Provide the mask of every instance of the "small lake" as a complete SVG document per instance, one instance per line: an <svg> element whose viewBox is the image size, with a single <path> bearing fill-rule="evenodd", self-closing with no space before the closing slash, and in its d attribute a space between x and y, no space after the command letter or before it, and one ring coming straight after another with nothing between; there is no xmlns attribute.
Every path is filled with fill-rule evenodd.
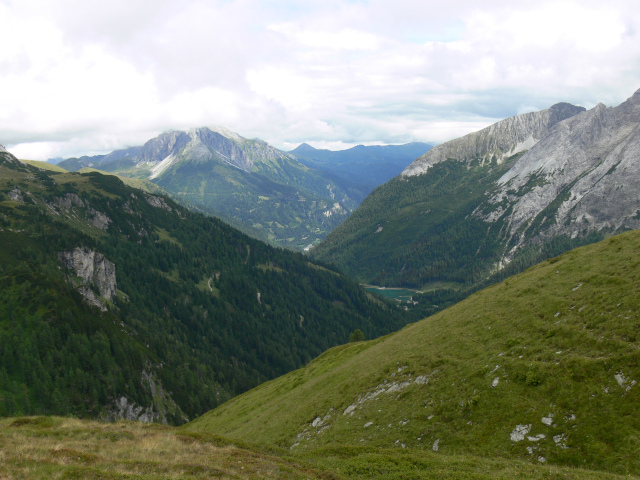
<svg viewBox="0 0 640 480"><path fill-rule="evenodd" d="M421 291L402 288L384 287L380 287L369 285L363 285L364 288L369 291L374 292L385 297L402 301L406 302L417 295L421 293Z"/></svg>

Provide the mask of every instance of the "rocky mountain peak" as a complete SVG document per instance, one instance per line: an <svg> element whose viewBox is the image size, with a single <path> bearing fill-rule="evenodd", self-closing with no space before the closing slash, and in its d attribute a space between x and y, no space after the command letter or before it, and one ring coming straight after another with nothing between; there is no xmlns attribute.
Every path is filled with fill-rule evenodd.
<svg viewBox="0 0 640 480"><path fill-rule="evenodd" d="M143 161L156 162L165 158L171 154L180 150L184 147L191 141L191 137L185 132L175 130L162 133L162 134L146 142L142 148L138 155L139 159Z"/></svg>
<svg viewBox="0 0 640 480"><path fill-rule="evenodd" d="M211 127L202 127L195 130L200 131L205 131L214 132L219 134L235 142L241 142L246 139L235 132L234 132L226 127L222 126L215 126Z"/></svg>
<svg viewBox="0 0 640 480"><path fill-rule="evenodd" d="M571 103L561 102L554 105L549 108L549 113L550 111L548 126L550 128L559 122L576 115L587 110L584 107L572 105Z"/></svg>
<svg viewBox="0 0 640 480"><path fill-rule="evenodd" d="M293 150L290 152L294 153L298 153L311 152L316 150L315 148L310 145L306 143L302 143L297 147Z"/></svg>

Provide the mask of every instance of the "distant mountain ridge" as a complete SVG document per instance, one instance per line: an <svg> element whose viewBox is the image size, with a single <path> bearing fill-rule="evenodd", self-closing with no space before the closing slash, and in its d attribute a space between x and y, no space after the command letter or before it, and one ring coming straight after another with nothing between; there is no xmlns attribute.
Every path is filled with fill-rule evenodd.
<svg viewBox="0 0 640 480"><path fill-rule="evenodd" d="M409 164L433 147L429 144L417 142L400 145L368 146L360 145L344 150L336 151L316 149L305 143L290 152L302 163L311 168L315 168L340 176L363 186L366 194L375 188L401 173Z"/></svg>
<svg viewBox="0 0 640 480"><path fill-rule="evenodd" d="M258 139L247 139L223 127L210 128L202 127L185 131L168 131L150 140L142 146L119 150L106 155L65 160L58 165L73 171L88 167L135 178L148 179L165 189L176 199L218 216L246 232L275 244L301 250L308 245L316 243L350 214L364 197L364 193L353 183L307 167L290 154L281 151Z"/></svg>
<svg viewBox="0 0 640 480"><path fill-rule="evenodd" d="M274 244L301 250L316 244L347 217L374 187L400 173L409 163L429 149L430 145L417 143L397 146L360 146L340 152L317 150L305 143L288 154L259 139L247 139L224 127L202 127L183 131L168 131L139 146L118 150L105 155L67 159L57 165L70 171L92 168L134 178L150 180L163 188L177 200L217 216L245 232Z"/></svg>
<svg viewBox="0 0 640 480"><path fill-rule="evenodd" d="M482 130L437 146L408 166L400 176L374 190L348 220L328 236L312 253L315 258L334 263L366 283L432 289L471 289L519 271L531 264L583 244L599 240L614 233L640 227L640 100L640 92L614 109L600 105L590 110L562 103L545 110L511 117Z"/></svg>
<svg viewBox="0 0 640 480"><path fill-rule="evenodd" d="M62 161L59 165L71 171L84 167L90 167L98 165L122 169L125 164L137 168L137 175L141 176L148 172L151 179L158 177L165 170L180 159L180 155L201 162L209 160L215 155L223 162L246 172L252 171L256 162L267 162L276 158L288 157L286 155L260 139L248 140L224 127L202 127L183 131L173 130L165 132L140 146L117 150L109 154ZM114 161L120 164L113 165Z"/></svg>

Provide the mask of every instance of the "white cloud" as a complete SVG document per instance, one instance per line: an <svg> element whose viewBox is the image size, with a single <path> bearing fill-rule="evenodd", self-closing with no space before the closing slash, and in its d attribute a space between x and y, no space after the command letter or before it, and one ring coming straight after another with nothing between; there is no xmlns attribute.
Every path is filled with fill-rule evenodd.
<svg viewBox="0 0 640 480"><path fill-rule="evenodd" d="M337 31L301 30L293 23L270 25L268 29L281 34L290 41L294 42L303 47L314 49L345 50L376 50L380 45L380 40L376 35L348 28Z"/></svg>
<svg viewBox="0 0 640 480"><path fill-rule="evenodd" d="M56 155L70 156L139 144L166 129L223 124L245 136L262 138L286 149L304 140L314 145L343 145L421 141L443 141L484 126L503 117L565 101L590 107L601 101L614 106L640 88L640 15L633 0L612 0L608 2L562 0L526 5L504 0L425 2L414 0L370 0L366 1L320 0L269 2L254 0L113 0L99 4L74 0L23 0L0 3L0 45L0 143L27 156L41 159Z"/></svg>

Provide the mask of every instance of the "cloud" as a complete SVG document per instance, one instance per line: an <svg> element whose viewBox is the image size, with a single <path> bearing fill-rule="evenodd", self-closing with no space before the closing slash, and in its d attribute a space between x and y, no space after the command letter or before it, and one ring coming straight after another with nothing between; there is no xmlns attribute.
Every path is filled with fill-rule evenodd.
<svg viewBox="0 0 640 480"><path fill-rule="evenodd" d="M562 100L591 107L600 102L615 106L640 87L640 15L633 0L613 0L608 2L556 0L527 5L502 0L430 2L396 0L391 8L387 0L318 0L270 2L255 0L113 0L96 4L74 0L21 0L1 3L0 58L0 143L32 159L100 152L143 142L167 129L223 124L247 137L260 137L282 148L304 141L317 145L341 145L422 141L443 141L482 127L504 117L549 106Z"/></svg>
<svg viewBox="0 0 640 480"><path fill-rule="evenodd" d="M269 25L268 29L282 35L290 41L294 42L305 48L316 49L326 49L332 51L366 50L373 51L380 47L380 39L376 35L369 33L356 30L348 27L338 31L305 30L299 29L295 23L286 23L284 24Z"/></svg>

